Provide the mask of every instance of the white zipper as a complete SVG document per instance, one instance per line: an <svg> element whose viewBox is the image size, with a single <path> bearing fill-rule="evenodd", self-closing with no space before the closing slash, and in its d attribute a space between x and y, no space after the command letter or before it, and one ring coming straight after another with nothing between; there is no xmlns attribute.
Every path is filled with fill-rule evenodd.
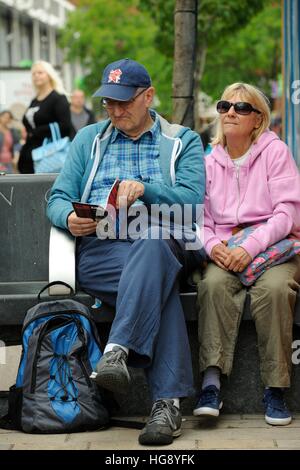
<svg viewBox="0 0 300 470"><path fill-rule="evenodd" d="M180 138L176 138L174 144L172 153L171 157L170 166L170 173L172 185L174 186L176 181L175 168L175 163L182 149L182 142Z"/></svg>
<svg viewBox="0 0 300 470"><path fill-rule="evenodd" d="M238 190L238 204L236 212L236 215L237 225L239 225L238 213L240 205L240 191L239 176L239 172L240 168L238 165L235 169L236 171L236 175Z"/></svg>

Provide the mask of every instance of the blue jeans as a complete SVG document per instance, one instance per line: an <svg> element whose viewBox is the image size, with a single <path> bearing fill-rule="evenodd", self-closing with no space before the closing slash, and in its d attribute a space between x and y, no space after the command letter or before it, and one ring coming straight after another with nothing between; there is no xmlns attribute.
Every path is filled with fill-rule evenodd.
<svg viewBox="0 0 300 470"><path fill-rule="evenodd" d="M194 394L191 356L184 315L179 294L179 275L188 275L201 261L202 255L201 251L186 251L182 240L147 239L131 240L100 240L95 237L83 237L78 247L77 276L80 286L90 294L95 296L116 309L116 314L110 331L109 342L125 346L130 350L128 365L145 368L152 399L183 397Z"/></svg>

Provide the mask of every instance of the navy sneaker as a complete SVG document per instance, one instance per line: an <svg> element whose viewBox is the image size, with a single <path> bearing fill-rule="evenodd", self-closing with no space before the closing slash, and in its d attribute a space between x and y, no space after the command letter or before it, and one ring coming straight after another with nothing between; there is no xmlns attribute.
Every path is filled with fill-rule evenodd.
<svg viewBox="0 0 300 470"><path fill-rule="evenodd" d="M220 398L220 391L217 387L213 385L209 385L202 390L196 407L193 411L193 416L210 416L219 417L219 410L222 408L223 404Z"/></svg>
<svg viewBox="0 0 300 470"><path fill-rule="evenodd" d="M283 397L283 393L281 388L271 388L265 389L264 394L263 402L265 407L265 420L268 424L275 425L287 425L291 423L292 419L291 415L285 404Z"/></svg>

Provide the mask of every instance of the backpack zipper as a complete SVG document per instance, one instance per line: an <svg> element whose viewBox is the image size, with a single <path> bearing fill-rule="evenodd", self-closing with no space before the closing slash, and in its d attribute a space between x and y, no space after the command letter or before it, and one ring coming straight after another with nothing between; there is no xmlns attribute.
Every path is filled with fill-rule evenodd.
<svg viewBox="0 0 300 470"><path fill-rule="evenodd" d="M238 191L238 204L236 212L236 215L237 225L239 225L238 212L239 212L240 204L240 186L239 175L240 167L236 167L238 168L235 168L236 176Z"/></svg>
<svg viewBox="0 0 300 470"><path fill-rule="evenodd" d="M84 343L83 336L83 329L80 323L77 319L65 319L68 321L63 322L58 327L57 325L52 327L47 330L48 322L44 325L40 333L38 341L37 349L35 354L33 363L32 368L32 372L30 393L34 393L36 385L37 365L39 358L41 346L43 340L45 336L53 331L59 327L65 326L73 322L75 322L78 331L78 335L83 345ZM76 357L79 364L83 374L89 387L92 387L92 382L83 362L81 357ZM86 356L86 349L84 353Z"/></svg>
<svg viewBox="0 0 300 470"><path fill-rule="evenodd" d="M78 361L80 365L82 371L87 383L90 388L92 387L92 381L89 375L81 358L78 358Z"/></svg>
<svg viewBox="0 0 300 470"><path fill-rule="evenodd" d="M93 319L82 312L77 310L72 310L72 313L69 312L69 310L62 310L64 311L51 312L45 313L47 312L38 315L31 319L26 325L24 324L22 328L21 334L23 335L23 334L25 330L30 324L38 319L42 318L49 315L55 316L58 315L67 315L78 314L83 316L89 320L90 321Z"/></svg>
<svg viewBox="0 0 300 470"><path fill-rule="evenodd" d="M74 314L78 314L82 316L88 320L90 324L91 328L91 332L93 335L94 340L98 347L101 352L101 346L100 342L97 338L97 336L94 331L94 327L92 322L94 322L93 318L78 310L72 310L72 313L69 312L65 310L63 311L51 312L40 314L33 318L25 325L23 325L21 333L22 339L25 330L30 324L38 319L42 318L48 315L67 315L69 316ZM22 346L24 347L23 340L22 342Z"/></svg>
<svg viewBox="0 0 300 470"><path fill-rule="evenodd" d="M82 359L82 356L81 356L77 358L84 376L89 387L92 387L92 381L88 372ZM84 334L82 326L80 322L75 320L77 327L78 331L78 335L83 345L84 344L85 344L85 348L83 352L86 358L88 357L87 354L87 345L85 341L84 340Z"/></svg>

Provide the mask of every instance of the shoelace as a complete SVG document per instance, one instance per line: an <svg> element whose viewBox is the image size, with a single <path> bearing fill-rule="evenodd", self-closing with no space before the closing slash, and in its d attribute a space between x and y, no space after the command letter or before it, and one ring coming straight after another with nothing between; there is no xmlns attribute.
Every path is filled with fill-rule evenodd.
<svg viewBox="0 0 300 470"><path fill-rule="evenodd" d="M69 402L73 402L76 407L75 402L77 398L77 391L72 379L70 361L68 355L58 355L56 375L55 373L54 378L57 385L61 387L56 390L53 398L59 401Z"/></svg>
<svg viewBox="0 0 300 470"><path fill-rule="evenodd" d="M210 403L214 401L218 398L217 395L216 391L212 389L209 389L204 391L201 397L201 402L206 401L204 402Z"/></svg>
<svg viewBox="0 0 300 470"><path fill-rule="evenodd" d="M151 412L151 416L148 422L148 424L169 424L172 429L176 429L176 425L172 416L172 410L171 408L173 405L164 400L158 400L154 405Z"/></svg>
<svg viewBox="0 0 300 470"><path fill-rule="evenodd" d="M284 411L286 410L286 406L281 393L279 390L271 390L273 391L267 395L269 396L265 398L266 403L274 408L280 411Z"/></svg>
<svg viewBox="0 0 300 470"><path fill-rule="evenodd" d="M107 363L108 363L113 366L117 366L121 364L123 367L127 364L125 363L126 353L121 349L117 350L119 351L112 351L112 353L107 358Z"/></svg>

